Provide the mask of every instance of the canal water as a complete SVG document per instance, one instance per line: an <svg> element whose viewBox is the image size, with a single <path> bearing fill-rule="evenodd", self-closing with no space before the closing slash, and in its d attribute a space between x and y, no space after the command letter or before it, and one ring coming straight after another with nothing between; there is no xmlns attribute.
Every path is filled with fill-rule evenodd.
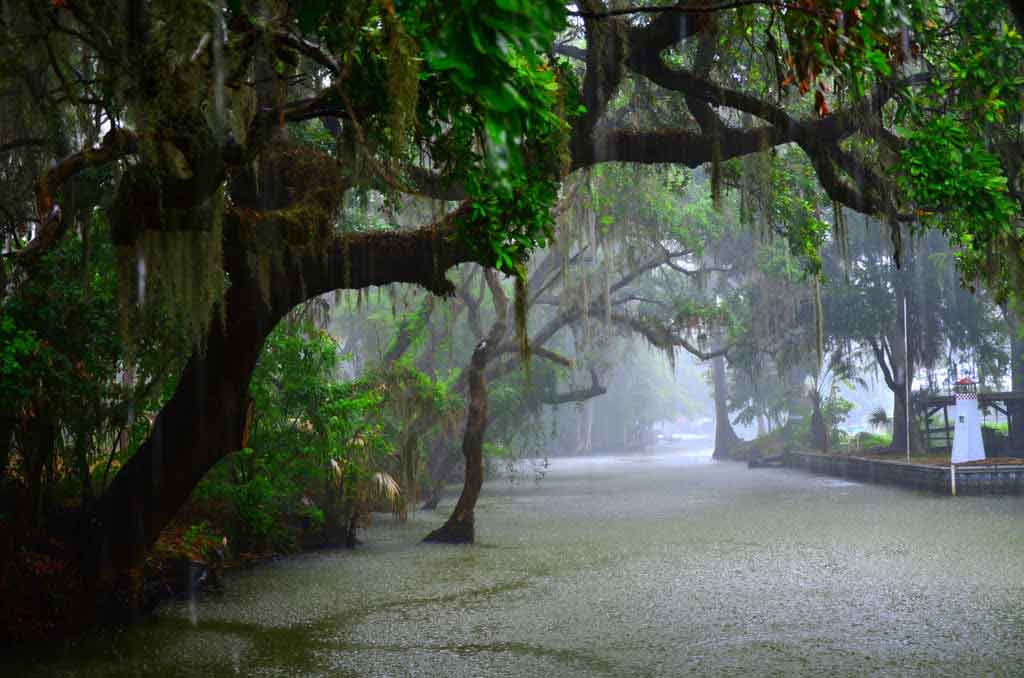
<svg viewBox="0 0 1024 678"><path fill-rule="evenodd" d="M659 448L647 453L553 460L538 484L531 473L487 484L477 515L479 544L469 548L418 544L418 540L441 522L454 497L435 514L420 512L403 526L379 519L358 550L306 554L229 575L227 594L163 608L154 621L126 630L100 632L0 672L12 676L563 676L1024 675L1024 498L951 498L847 482L780 469L749 470L738 463L711 463L708 449L689 449Z"/></svg>

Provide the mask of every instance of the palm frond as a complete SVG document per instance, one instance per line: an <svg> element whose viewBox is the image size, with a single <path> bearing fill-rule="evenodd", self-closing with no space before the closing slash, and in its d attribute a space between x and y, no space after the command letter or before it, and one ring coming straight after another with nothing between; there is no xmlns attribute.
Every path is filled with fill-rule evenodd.
<svg viewBox="0 0 1024 678"><path fill-rule="evenodd" d="M395 503L401 495L401 488L399 484L390 474L383 472L377 472L371 478L371 490L376 498L385 500Z"/></svg>

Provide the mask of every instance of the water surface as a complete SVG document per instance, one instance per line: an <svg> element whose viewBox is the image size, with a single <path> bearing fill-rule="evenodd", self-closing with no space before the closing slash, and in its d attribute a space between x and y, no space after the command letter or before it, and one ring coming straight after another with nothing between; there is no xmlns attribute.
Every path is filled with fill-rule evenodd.
<svg viewBox="0 0 1024 678"><path fill-rule="evenodd" d="M505 480L486 484L478 515L478 545L469 548L418 544L418 540L443 520L455 497L442 504L437 514L420 512L402 526L378 520L360 550L307 554L230 575L225 596L167 607L150 623L121 631L97 633L30 662L20 660L7 675L86 676L455 676L890 675L1024 675L1024 498L940 497L894 488L857 484L791 471L709 463L707 450L656 449L644 454L553 460L539 485L528 474L514 485Z"/></svg>

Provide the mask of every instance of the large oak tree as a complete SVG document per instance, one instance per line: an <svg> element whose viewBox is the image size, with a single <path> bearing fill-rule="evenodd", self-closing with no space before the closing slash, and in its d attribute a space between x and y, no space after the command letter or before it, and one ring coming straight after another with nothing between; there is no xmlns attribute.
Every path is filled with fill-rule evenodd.
<svg viewBox="0 0 1024 678"><path fill-rule="evenodd" d="M138 307L163 307L186 331L196 346L146 440L93 505L82 533L82 566L104 589L135 566L208 468L246 441L248 384L264 340L280 318L299 303L327 291L407 281L444 296L454 291L444 272L470 260L520 276L530 252L546 242L559 182L570 172L605 162L710 166L716 194L729 161L793 144L802 151L829 199L894 223L917 220L919 206L942 212L953 199L984 206L987 220L938 224L957 236L1013 218L991 179L1006 167L1010 187L1018 181L1013 152L973 168L980 180L970 193L928 192L917 179L896 180L906 163L926 156L935 135L906 139L897 134L893 110L915 96L944 64L923 54L938 14L928 2L913 2L906 13L883 1L850 8L839 2L677 3L639 9L591 0L565 7L556 2L365 2L229 0L223 3L122 0L3 1L0 11L3 114L0 124L3 188L4 296L15 295L47 256L99 210L122 257L123 312L132 321ZM369 191L447 199L450 212L414 228L358 227L346 219L348 200ZM956 129L942 139L961 146L993 140ZM807 230L775 222L770 226L799 244ZM946 181L942 167L928 166L930 186ZM1007 8L984 2L995 22ZM153 273L144 297L142 261ZM1019 101L1003 108L1019 117Z"/></svg>

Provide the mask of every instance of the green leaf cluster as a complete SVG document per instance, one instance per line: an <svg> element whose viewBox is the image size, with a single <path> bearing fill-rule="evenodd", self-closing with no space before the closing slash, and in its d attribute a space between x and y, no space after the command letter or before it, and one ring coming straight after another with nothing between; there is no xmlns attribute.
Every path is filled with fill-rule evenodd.
<svg viewBox="0 0 1024 678"><path fill-rule="evenodd" d="M908 146L901 156L898 177L903 189L917 206L923 222L940 228L958 249L958 261L963 275L969 280L987 276L990 253L998 244L1024 236L1019 220L1019 207L1007 194L1007 180L998 158L987 150L983 141L964 124L949 115L935 118L910 135Z"/></svg>

